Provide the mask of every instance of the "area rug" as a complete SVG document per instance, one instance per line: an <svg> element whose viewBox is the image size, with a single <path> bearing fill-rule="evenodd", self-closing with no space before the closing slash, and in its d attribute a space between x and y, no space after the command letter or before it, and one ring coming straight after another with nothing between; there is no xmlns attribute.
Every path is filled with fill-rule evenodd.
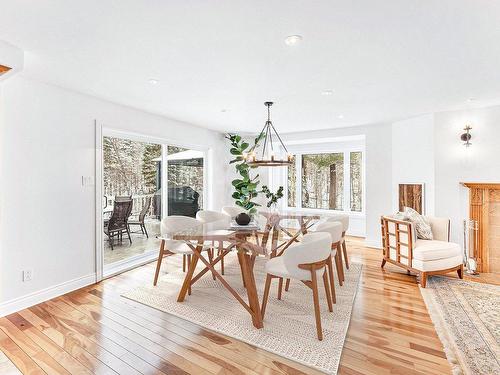
<svg viewBox="0 0 500 375"><path fill-rule="evenodd" d="M443 277L433 277L428 280L427 288L420 289L438 334L443 344L448 359L452 366L454 374L472 374L476 375L485 374L500 374L500 286L486 284Z"/></svg>
<svg viewBox="0 0 500 375"><path fill-rule="evenodd" d="M311 290L298 281L291 283L289 292L284 292L282 301L277 299L277 278L273 282L264 320L264 329L254 329L249 314L218 281L214 281L209 272L193 286L192 295L187 297L183 303L177 303L176 299L184 277L179 264L172 264L170 259L179 257L169 257L164 266L168 273L161 277L157 287L146 285L127 292L122 296L182 318L206 328L237 339L329 374L336 374L349 323L362 268L362 264L352 263L345 275L345 283L341 288L337 282L336 292L337 302L334 306L334 312L329 312L323 287L320 288L320 302L324 338L322 342L317 340ZM228 256L225 266L225 277L238 293L246 298L245 290L242 285L241 274L235 257ZM265 277L264 267L265 259L257 258L255 266L255 274L260 302L262 299Z"/></svg>
<svg viewBox="0 0 500 375"><path fill-rule="evenodd" d="M7 375L20 375L22 374L7 356L1 351L0 352L0 374Z"/></svg>

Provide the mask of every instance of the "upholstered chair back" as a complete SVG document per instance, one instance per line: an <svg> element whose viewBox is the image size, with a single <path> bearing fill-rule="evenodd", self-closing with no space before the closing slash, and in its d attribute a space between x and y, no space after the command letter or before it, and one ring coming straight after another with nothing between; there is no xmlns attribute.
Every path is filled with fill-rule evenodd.
<svg viewBox="0 0 500 375"><path fill-rule="evenodd" d="M325 220L328 222L341 222L343 226L343 232L345 232L348 230L349 226L349 216L345 214L334 214L336 215L328 216L329 217Z"/></svg>
<svg viewBox="0 0 500 375"><path fill-rule="evenodd" d="M224 220L229 221L229 220L228 216L221 212L206 210L201 210L196 213L196 219L199 220L204 223L209 223Z"/></svg>
<svg viewBox="0 0 500 375"><path fill-rule="evenodd" d="M231 217L231 218L235 218L237 215L241 213L246 212L242 207L230 206L224 206L223 208L222 206L221 212Z"/></svg>
<svg viewBox="0 0 500 375"><path fill-rule="evenodd" d="M336 243L340 241L341 241L342 237L343 229L343 225L342 223L337 221L332 221L334 222L323 222L316 225L313 229L314 233L323 232L330 234L331 238L331 243ZM303 241L307 239L305 235Z"/></svg>
<svg viewBox="0 0 500 375"><path fill-rule="evenodd" d="M331 253L331 237L329 233L321 232L317 233L312 233L304 235L302 242L298 244L290 246L283 254L283 261L286 268L292 275L296 274L300 275L303 274L303 270L298 267L301 264L309 264L322 261L328 258Z"/></svg>
<svg viewBox="0 0 500 375"><path fill-rule="evenodd" d="M433 239L441 241L449 242L450 238L450 219L448 218L437 217L429 216L425 216L425 218L429 223L431 225L431 229L433 234Z"/></svg>
<svg viewBox="0 0 500 375"><path fill-rule="evenodd" d="M185 216L179 216L173 215L162 219L161 226L161 233L163 237L171 238L171 236L179 232L188 231L193 233L199 230L201 234L202 222L194 218Z"/></svg>
<svg viewBox="0 0 500 375"><path fill-rule="evenodd" d="M201 211L198 211L195 218L205 224L210 224L206 228L210 230L224 230L228 229L231 219L227 215L220 212L214 211L205 210Z"/></svg>

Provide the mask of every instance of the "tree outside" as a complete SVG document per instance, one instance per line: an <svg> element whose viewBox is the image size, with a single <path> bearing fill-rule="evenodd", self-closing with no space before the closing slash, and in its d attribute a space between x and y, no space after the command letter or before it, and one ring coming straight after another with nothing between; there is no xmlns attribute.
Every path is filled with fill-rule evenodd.
<svg viewBox="0 0 500 375"><path fill-rule="evenodd" d="M308 154L302 156L302 208L311 208L341 210L343 209L344 163L344 157L343 153L331 153L327 154Z"/></svg>

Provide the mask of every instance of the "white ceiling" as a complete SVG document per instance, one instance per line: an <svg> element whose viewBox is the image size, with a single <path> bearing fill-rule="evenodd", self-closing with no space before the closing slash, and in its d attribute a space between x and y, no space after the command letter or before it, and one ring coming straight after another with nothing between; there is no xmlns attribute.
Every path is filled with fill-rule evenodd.
<svg viewBox="0 0 500 375"><path fill-rule="evenodd" d="M84 0L0 0L0 38L26 50L25 75L109 100L217 130L259 131L265 119L264 100L274 100L273 117L277 130L283 132L330 128L387 121L429 112L495 103L500 99L500 1L474 0L350 0L338 1L176 0ZM302 34L303 42L293 48L284 44L284 37L292 34ZM334 89L333 96L320 95L324 89ZM147 82L150 78L159 79L157 86Z"/></svg>

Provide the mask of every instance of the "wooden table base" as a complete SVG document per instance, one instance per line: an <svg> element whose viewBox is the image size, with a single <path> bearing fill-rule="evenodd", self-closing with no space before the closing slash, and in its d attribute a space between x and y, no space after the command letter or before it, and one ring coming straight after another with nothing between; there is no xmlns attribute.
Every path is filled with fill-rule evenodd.
<svg viewBox="0 0 500 375"><path fill-rule="evenodd" d="M176 302L183 302L189 289L195 283L206 273L210 271L236 299L249 313L251 316L253 324L258 329L263 328L263 324L255 279L253 271L255 260L255 256L249 254L242 250L238 250L238 258L242 275L242 279L247 293L248 303L234 290L219 272L215 270L214 266L232 251L224 250L221 254L211 261L207 260L201 253L201 245L193 249L194 254L192 255L191 264L185 278ZM207 266L194 277L194 273L199 260Z"/></svg>

